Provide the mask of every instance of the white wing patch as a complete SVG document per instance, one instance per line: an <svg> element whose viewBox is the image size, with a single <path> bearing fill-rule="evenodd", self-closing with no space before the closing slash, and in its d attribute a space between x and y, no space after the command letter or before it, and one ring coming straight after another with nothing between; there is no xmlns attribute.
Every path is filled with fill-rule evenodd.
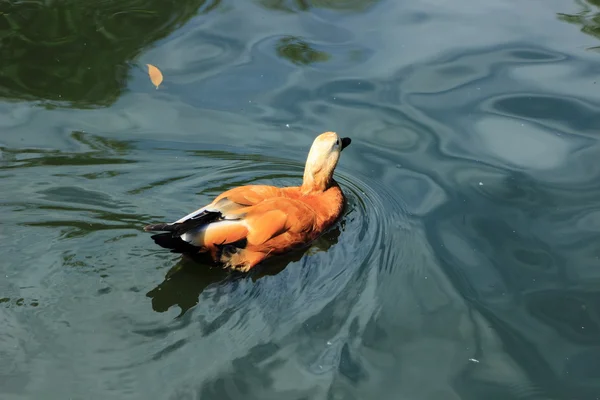
<svg viewBox="0 0 600 400"><path fill-rule="evenodd" d="M223 220L214 222L200 226L190 231L186 232L180 236L181 239L189 243L194 244L196 243L197 236L203 234L208 230L212 228L220 229L228 225L237 225L241 224L247 228L248 227L245 221L235 220Z"/></svg>

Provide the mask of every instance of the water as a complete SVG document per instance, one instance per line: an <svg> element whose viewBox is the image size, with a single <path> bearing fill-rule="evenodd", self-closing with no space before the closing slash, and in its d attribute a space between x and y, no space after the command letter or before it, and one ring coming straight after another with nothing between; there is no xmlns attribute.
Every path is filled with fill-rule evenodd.
<svg viewBox="0 0 600 400"><path fill-rule="evenodd" d="M599 8L594 1L402 2L389 0L291 1L138 1L62 2L6 2L0 5L0 174L2 181L0 200L0 398L5 399L536 399L600 399L600 213L599 114L600 70L598 66ZM343 153L336 175L349 200L343 219L307 251L280 258L248 277L238 277L186 261L154 245L143 225L181 217L229 187L250 183L298 185L308 148L317 134L332 129L354 141ZM148 79L145 64L158 66L166 77L157 91Z"/></svg>

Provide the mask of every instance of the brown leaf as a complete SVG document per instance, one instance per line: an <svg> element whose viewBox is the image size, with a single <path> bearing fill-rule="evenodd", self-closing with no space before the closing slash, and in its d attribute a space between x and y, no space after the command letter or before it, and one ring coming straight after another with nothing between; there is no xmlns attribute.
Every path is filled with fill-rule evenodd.
<svg viewBox="0 0 600 400"><path fill-rule="evenodd" d="M153 65L149 64L147 64L149 76L152 82L156 87L157 90L159 86L163 80L163 76L161 72L158 68Z"/></svg>

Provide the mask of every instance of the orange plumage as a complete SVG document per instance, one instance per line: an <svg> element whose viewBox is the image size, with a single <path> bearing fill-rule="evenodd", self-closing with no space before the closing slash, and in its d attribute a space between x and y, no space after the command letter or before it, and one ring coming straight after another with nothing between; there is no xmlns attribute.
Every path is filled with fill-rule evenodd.
<svg viewBox="0 0 600 400"><path fill-rule="evenodd" d="M172 223L147 225L144 229L148 231L162 231L167 232L151 236L158 245L180 253L209 253L213 261L226 267L246 272L262 261L273 255L280 254L304 245L315 239L338 219L344 207L344 196L339 186L332 177L342 150L352 142L349 138L339 138L335 132L325 132L315 139L308 155L301 186L280 188L266 185L250 185L233 188L216 197L213 202Z"/></svg>

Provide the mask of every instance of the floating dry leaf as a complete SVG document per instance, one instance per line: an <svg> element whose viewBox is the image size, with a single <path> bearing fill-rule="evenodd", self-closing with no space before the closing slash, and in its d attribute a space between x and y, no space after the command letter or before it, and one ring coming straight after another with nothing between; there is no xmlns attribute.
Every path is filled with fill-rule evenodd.
<svg viewBox="0 0 600 400"><path fill-rule="evenodd" d="M149 64L147 64L149 77L152 82L156 87L157 90L158 88L161 83L163 79L163 76L161 72L158 68L153 65Z"/></svg>

